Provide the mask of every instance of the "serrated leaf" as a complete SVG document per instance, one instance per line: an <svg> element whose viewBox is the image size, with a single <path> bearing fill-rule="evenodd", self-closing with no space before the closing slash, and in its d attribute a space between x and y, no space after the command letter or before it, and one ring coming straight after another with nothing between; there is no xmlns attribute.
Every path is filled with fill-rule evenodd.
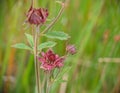
<svg viewBox="0 0 120 93"><path fill-rule="evenodd" d="M30 47L23 43L19 43L14 45L11 47L22 49L32 50Z"/></svg>
<svg viewBox="0 0 120 93"><path fill-rule="evenodd" d="M32 48L34 45L33 36L29 34L25 33L25 37L26 36L28 41Z"/></svg>
<svg viewBox="0 0 120 93"><path fill-rule="evenodd" d="M56 38L54 39L66 40L71 37L67 34L63 32L57 31L50 31L47 33L43 35L49 38L54 38L52 39Z"/></svg>
<svg viewBox="0 0 120 93"><path fill-rule="evenodd" d="M56 42L50 41L43 43L38 46L38 50L43 50L41 49L53 47L56 45Z"/></svg>

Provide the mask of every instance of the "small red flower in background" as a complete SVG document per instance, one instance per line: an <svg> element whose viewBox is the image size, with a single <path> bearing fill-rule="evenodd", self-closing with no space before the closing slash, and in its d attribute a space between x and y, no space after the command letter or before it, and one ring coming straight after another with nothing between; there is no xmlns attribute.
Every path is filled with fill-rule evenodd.
<svg viewBox="0 0 120 93"><path fill-rule="evenodd" d="M67 53L72 54L72 55L76 53L76 49L74 45L67 45L66 50Z"/></svg>
<svg viewBox="0 0 120 93"><path fill-rule="evenodd" d="M116 42L120 41L120 35L115 35L114 38L115 43Z"/></svg>
<svg viewBox="0 0 120 93"><path fill-rule="evenodd" d="M27 15L27 22L29 22L31 24L39 25L45 23L49 13L48 14L48 10L44 8L37 8L39 9L33 8L32 4L30 8L29 10L29 12L28 10L26 17Z"/></svg>
<svg viewBox="0 0 120 93"><path fill-rule="evenodd" d="M63 66L63 61L64 63L65 57L63 56L61 57L53 52L53 51L49 49L46 53L42 52L41 55L42 56L37 59L42 63L40 67L41 68L47 71L50 71L54 69L55 68L59 68Z"/></svg>

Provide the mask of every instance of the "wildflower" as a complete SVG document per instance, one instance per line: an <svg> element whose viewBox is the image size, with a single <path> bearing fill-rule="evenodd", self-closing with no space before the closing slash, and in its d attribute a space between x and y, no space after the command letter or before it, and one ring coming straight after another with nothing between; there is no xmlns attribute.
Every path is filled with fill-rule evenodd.
<svg viewBox="0 0 120 93"><path fill-rule="evenodd" d="M116 42L120 41L120 35L115 35L114 38L115 43Z"/></svg>
<svg viewBox="0 0 120 93"><path fill-rule="evenodd" d="M41 62L41 64L40 68L44 69L45 70L50 71L54 69L55 68L59 68L63 66L63 63L65 59L65 57L61 57L53 52L53 51L49 49L46 53L42 52L41 55L42 56L37 59Z"/></svg>
<svg viewBox="0 0 120 93"><path fill-rule="evenodd" d="M66 52L72 54L72 55L76 53L76 49L74 45L67 45L66 50Z"/></svg>
<svg viewBox="0 0 120 93"><path fill-rule="evenodd" d="M29 22L31 24L39 25L45 23L46 20L48 16L48 10L44 8L37 8L39 9L33 8L32 4L29 10L29 12L28 10L26 17L27 15L27 22Z"/></svg>

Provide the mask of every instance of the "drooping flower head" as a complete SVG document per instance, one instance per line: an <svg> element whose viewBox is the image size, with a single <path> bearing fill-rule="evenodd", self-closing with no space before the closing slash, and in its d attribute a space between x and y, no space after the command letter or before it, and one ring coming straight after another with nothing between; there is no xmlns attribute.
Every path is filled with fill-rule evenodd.
<svg viewBox="0 0 120 93"><path fill-rule="evenodd" d="M47 9L43 8L37 8L39 9L33 8L33 2L32 4L26 15L27 16L27 20L25 20L31 24L38 25L40 25L46 22L46 20L49 14Z"/></svg>
<svg viewBox="0 0 120 93"><path fill-rule="evenodd" d="M76 53L76 49L74 45L67 45L66 50L67 53L72 54L72 55Z"/></svg>
<svg viewBox="0 0 120 93"><path fill-rule="evenodd" d="M41 52L41 57L38 58L38 59L41 63L41 64L40 68L45 69L43 70L49 71L53 70L55 68L59 68L63 66L63 61L64 63L65 57L63 56L61 57L53 52L51 49L47 49L49 50L45 53L43 52Z"/></svg>

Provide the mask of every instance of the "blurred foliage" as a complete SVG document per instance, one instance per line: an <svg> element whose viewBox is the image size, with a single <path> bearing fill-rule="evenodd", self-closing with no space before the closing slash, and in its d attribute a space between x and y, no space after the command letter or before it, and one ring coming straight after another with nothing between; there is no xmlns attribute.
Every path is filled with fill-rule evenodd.
<svg viewBox="0 0 120 93"><path fill-rule="evenodd" d="M71 35L71 39L65 42L63 41L57 41L58 43L54 50L61 55L64 53L65 46L67 42L77 45L77 54L68 58L65 63L65 67L72 67L63 77L68 81L61 84L57 83L52 87L51 93L120 93L120 71L119 73L120 67L120 59L117 63L111 60L108 62L105 61L101 63L99 60L101 58L120 58L120 44L120 40L115 39L116 36L120 37L120 4L119 0L67 0L67 6L63 15L57 23L51 30L56 30L61 31L61 30ZM17 42L26 42L24 34L25 32L32 33L30 26L27 24L23 25L26 17L25 16L26 11L29 9L31 2L27 0L1 0L0 7L0 93L34 93L35 89L35 79L33 55L32 55L27 51L12 48L11 45ZM59 5L55 3L55 0L36 0L36 6L48 8L50 14L48 19L51 19L56 16L60 7ZM46 41L46 37L40 40L40 42Z"/></svg>

